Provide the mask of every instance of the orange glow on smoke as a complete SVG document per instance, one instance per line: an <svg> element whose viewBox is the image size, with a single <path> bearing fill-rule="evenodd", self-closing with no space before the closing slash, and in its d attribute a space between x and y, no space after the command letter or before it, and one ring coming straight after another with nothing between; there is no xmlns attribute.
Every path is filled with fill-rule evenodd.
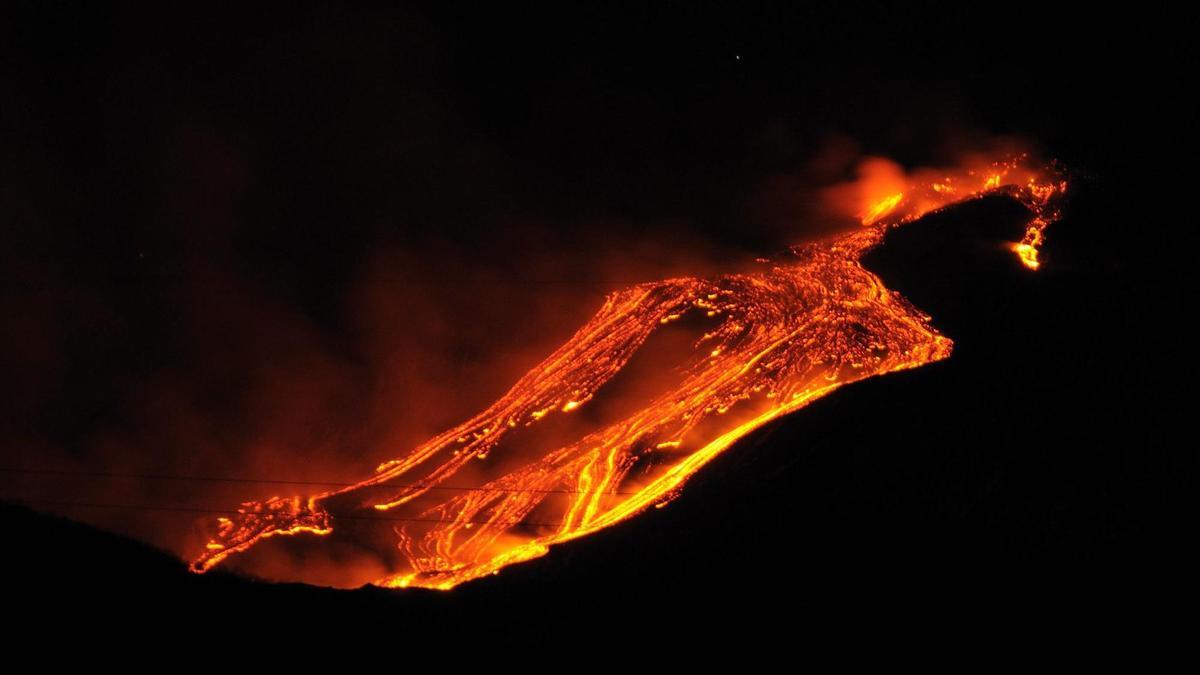
<svg viewBox="0 0 1200 675"><path fill-rule="evenodd" d="M858 180L844 188L851 193L850 198L861 222L865 225L874 224L892 212L902 201L909 187L907 179L901 167L890 160L883 158L867 158L860 163L858 169Z"/></svg>
<svg viewBox="0 0 1200 675"><path fill-rule="evenodd" d="M1055 205L1067 186L1058 174L1019 158L909 174L888 160L872 159L862 165L859 181L834 195L864 226L847 234L797 247L756 273L728 275L710 279L678 278L633 286L610 294L598 312L567 341L483 411L380 466L372 476L355 485L307 497L277 498L244 504L235 516L219 520L215 534L191 565L200 573L274 535L331 535L339 517L388 520L400 563L376 585L446 589L545 554L549 547L600 530L670 501L697 470L749 432L851 382L934 362L949 357L953 343L932 326L929 318L859 264L863 253L882 242L887 232L946 205L994 193L1011 195L1032 213L1023 240L1010 246L1026 266L1036 269L1045 228L1059 216ZM522 443L535 430L588 413L653 334L684 320L708 322L673 381L644 404L535 454Z"/></svg>

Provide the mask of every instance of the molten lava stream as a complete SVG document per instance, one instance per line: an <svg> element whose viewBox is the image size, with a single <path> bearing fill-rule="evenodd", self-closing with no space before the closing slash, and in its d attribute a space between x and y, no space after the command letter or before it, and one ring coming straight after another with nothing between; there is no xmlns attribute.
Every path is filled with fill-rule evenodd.
<svg viewBox="0 0 1200 675"><path fill-rule="evenodd" d="M595 317L486 410L378 468L373 476L353 486L306 497L278 498L244 504L235 517L219 519L216 534L191 566L200 573L276 534L331 534L336 522L375 519L391 528L398 565L375 584L446 589L545 553L549 546L594 532L670 499L700 467L750 431L848 383L945 359L953 346L923 314L860 265L861 256L884 239L887 231L949 204L994 193L1008 194L1029 208L1031 215L1023 240L1010 245L1026 266L1036 270L1044 229L1058 217L1057 204L1067 185L1051 168L1030 169L1024 156L953 173L929 172L864 190L857 210L864 227L839 237L795 247L761 272L706 279L680 278L638 285L610 294ZM671 383L638 405L606 417L588 433L552 435L554 443L524 443L528 430L596 408L600 391L623 371L651 336L676 323L704 321L709 329L692 341Z"/></svg>

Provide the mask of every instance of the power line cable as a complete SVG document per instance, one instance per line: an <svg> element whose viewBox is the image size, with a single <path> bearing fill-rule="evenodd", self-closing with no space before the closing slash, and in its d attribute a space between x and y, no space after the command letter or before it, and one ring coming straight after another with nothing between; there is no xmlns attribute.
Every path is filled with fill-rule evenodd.
<svg viewBox="0 0 1200 675"><path fill-rule="evenodd" d="M123 510L169 512L180 513L215 515L246 515L234 509L199 507L166 506L64 501L40 499L12 499L13 503L24 505L38 504L46 506L54 506L70 508L91 508ZM394 521L439 524L451 522L463 522L470 525L502 525L507 527L520 526L543 527L561 527L563 523L552 523L520 520L507 522L497 522L486 520L477 520L455 521L450 519L420 518L388 516L365 516L343 515L332 517L337 520L378 521Z"/></svg>
<svg viewBox="0 0 1200 675"><path fill-rule="evenodd" d="M240 484L289 485L332 487L352 487L359 486L361 482L355 483L331 481L309 481L278 479L232 477L190 476L163 474L149 474L41 469L32 469L0 467L0 473L32 475L46 475L97 478L225 483ZM448 491L553 494L589 494L590 491L555 489L505 488L482 486L459 486L414 484L398 484L380 483L360 487L379 489L419 489ZM636 492L618 491L606 494L633 496Z"/></svg>

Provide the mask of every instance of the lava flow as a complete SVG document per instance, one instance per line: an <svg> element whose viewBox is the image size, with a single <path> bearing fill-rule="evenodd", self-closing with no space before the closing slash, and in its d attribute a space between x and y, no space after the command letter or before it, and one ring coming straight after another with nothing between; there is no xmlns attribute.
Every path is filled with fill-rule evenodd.
<svg viewBox="0 0 1200 675"><path fill-rule="evenodd" d="M377 468L374 475L355 485L310 496L251 501L218 522L217 532L191 566L200 573L274 535L330 535L339 519L349 525L356 520L389 520L396 566L376 585L446 589L546 553L550 546L597 531L670 500L705 463L757 427L797 409L847 383L948 358L953 343L931 326L930 319L859 264L863 254L883 240L887 231L947 205L991 194L1008 194L1029 208L1030 217L1023 240L1009 245L1027 267L1036 269L1045 228L1058 217L1057 205L1067 183L1054 168L1034 167L1025 155L1007 161L982 163L974 169L904 174L895 169L886 180L860 182L853 197L862 227L848 234L796 247L758 272L707 279L679 278L637 285L610 294L597 314L564 344L482 412ZM534 456L514 440L522 431L587 407L656 331L671 323L696 319L708 322L673 384L633 411ZM483 477L465 489L448 481L455 476Z"/></svg>

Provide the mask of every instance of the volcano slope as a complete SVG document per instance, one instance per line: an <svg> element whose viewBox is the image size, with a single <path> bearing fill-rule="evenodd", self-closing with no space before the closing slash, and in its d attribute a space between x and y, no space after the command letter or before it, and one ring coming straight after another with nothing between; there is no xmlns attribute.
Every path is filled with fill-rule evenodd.
<svg viewBox="0 0 1200 675"><path fill-rule="evenodd" d="M769 617L801 608L826 620L861 621L863 607L900 607L916 601L975 607L1072 589L1084 598L1093 584L1118 578L1169 583L1196 560L1182 533L1196 507L1189 458L1168 440L1176 414L1170 390L1156 386L1166 357L1175 352L1168 335L1153 331L1170 281L1145 268L1114 276L1109 262L1122 253L1094 237L1089 217L1103 217L1102 200L1087 189L1049 235L1043 269L1031 274L1002 244L1025 217L1011 200L986 198L931 215L895 233L863 263L933 318L933 324L956 342L953 357L921 368L853 384L754 432L703 468L671 504L450 592L322 589L292 584L265 584L222 572L193 576L180 561L125 539L14 506L4 507L10 553L4 557L4 573L22 586L17 607L48 620L68 609L79 621L98 622L117 602L145 625L220 624L234 607L241 616L352 617L347 624L434 637L488 636L518 642L549 642L593 622L628 621L674 635L713 625L760 636L792 630Z"/></svg>

